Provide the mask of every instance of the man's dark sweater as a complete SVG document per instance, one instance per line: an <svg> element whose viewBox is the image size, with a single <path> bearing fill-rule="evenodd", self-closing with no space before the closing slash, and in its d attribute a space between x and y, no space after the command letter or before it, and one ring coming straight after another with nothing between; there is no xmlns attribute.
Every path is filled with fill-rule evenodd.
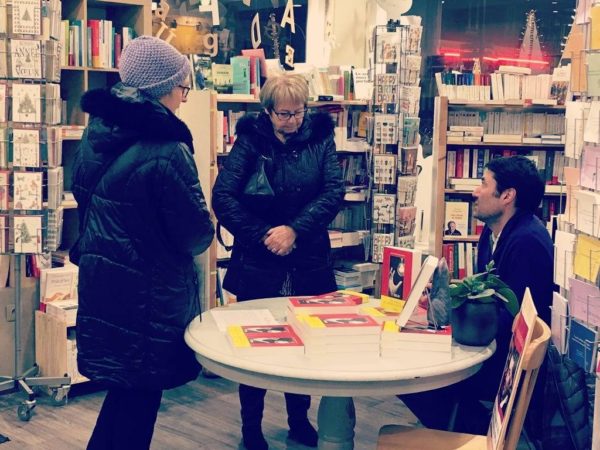
<svg viewBox="0 0 600 450"><path fill-rule="evenodd" d="M518 211L507 223L501 232L494 252L492 254L491 229L486 226L479 240L477 259L478 272L485 271L485 266L493 259L495 263L496 273L515 293L520 303L527 286L530 290L539 316L546 324L550 324L550 308L554 288L553 277L554 255L552 241L548 232L540 220L534 214ZM509 345L513 318L505 308L500 306L499 328L496 340L497 348L496 353L483 366L481 371L475 376L479 379L486 381L486 388L482 393L482 398L493 399L499 384Z"/></svg>

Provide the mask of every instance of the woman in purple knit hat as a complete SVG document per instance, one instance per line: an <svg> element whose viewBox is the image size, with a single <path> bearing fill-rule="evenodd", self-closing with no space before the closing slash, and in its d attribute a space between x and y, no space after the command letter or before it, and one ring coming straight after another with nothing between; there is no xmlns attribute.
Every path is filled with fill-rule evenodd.
<svg viewBox="0 0 600 450"><path fill-rule="evenodd" d="M87 449L149 449L163 390L176 387L196 378L200 369L192 351L184 342L184 331L188 323L199 314L199 282L192 257L205 251L211 243L214 232L192 155L194 151L190 129L173 114L189 92L190 69L187 59L168 43L156 38L144 36L133 40L123 51L119 71L122 82L109 89L90 90L83 96L81 106L90 116L73 168L73 191L78 204L80 237L71 251L71 258L79 267L79 306L77 320L78 367L82 374L106 387L107 393Z"/></svg>

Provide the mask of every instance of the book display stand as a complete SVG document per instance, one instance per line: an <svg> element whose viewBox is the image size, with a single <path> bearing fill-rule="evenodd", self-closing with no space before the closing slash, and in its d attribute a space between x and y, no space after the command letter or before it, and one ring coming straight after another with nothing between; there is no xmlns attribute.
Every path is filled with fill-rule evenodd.
<svg viewBox="0 0 600 450"><path fill-rule="evenodd" d="M394 245L407 248L414 248L414 234L416 219L415 197L417 182L417 153L420 140L419 129L420 72L421 64L420 48L422 29L419 18L412 16L403 18L402 24L393 21L384 26L376 26L373 32L374 68L374 86L370 135L372 143L371 180L372 203L371 230L372 243L371 254L373 263L381 263L384 247Z"/></svg>
<svg viewBox="0 0 600 450"><path fill-rule="evenodd" d="M12 375L0 377L0 392L23 390L28 397L17 408L18 419L28 421L36 404L35 395L30 386L48 386L56 404L65 403L70 383L69 376L49 377L37 377L40 368L36 365L22 372L22 273L23 255L41 254L56 249L60 243L62 186L61 149L62 142L56 126L60 123L60 85L53 83L60 81L58 40L61 3L56 0L15 0L7 7L0 8L0 79L5 80L0 82L0 139L0 253L11 255L14 268L14 366Z"/></svg>

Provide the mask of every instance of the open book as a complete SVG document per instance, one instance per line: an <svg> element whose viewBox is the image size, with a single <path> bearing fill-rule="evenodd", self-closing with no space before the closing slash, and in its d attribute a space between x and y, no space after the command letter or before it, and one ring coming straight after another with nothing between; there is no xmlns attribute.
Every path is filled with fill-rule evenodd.
<svg viewBox="0 0 600 450"><path fill-rule="evenodd" d="M395 323L400 327L404 327L415 309L422 294L433 275L438 263L438 258L433 256L428 256L422 265L418 274L412 285L412 288L404 306Z"/></svg>

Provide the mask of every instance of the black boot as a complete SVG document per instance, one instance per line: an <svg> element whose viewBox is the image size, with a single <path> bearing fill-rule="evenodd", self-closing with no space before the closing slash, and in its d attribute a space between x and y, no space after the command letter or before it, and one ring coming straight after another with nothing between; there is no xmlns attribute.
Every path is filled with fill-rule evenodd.
<svg viewBox="0 0 600 450"><path fill-rule="evenodd" d="M239 385L239 395L241 408L242 432L243 443L247 450L268 450L268 444L262 433L261 425L264 406L264 398L267 390L241 384Z"/></svg>
<svg viewBox="0 0 600 450"><path fill-rule="evenodd" d="M308 447L317 447L318 443L318 435L316 430L310 423L307 417L307 413L310 406L310 396L305 395L285 393L286 403L286 407L288 414L288 423L290 428L288 434L288 438Z"/></svg>

